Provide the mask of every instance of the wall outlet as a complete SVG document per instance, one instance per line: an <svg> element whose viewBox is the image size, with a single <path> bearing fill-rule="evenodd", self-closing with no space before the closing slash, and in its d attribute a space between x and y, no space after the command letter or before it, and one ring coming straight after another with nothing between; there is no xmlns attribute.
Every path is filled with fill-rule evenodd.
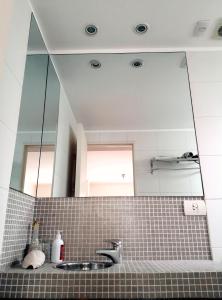
<svg viewBox="0 0 222 300"><path fill-rule="evenodd" d="M197 200L191 201L188 200L183 202L184 208L184 214L187 215L206 215L207 213L205 201L201 200Z"/></svg>

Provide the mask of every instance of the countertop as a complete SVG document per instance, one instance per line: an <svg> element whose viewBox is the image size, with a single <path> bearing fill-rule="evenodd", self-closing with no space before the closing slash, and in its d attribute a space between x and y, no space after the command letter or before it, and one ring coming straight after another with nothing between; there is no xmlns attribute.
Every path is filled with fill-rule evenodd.
<svg viewBox="0 0 222 300"><path fill-rule="evenodd" d="M20 266L8 268L8 269L1 271L1 273L9 273L40 274L44 273L48 274L53 273L53 274L70 273L84 273L88 274L103 273L165 273L204 272L222 272L222 263L218 263L211 261L124 261L120 264L116 264L109 268L104 269L100 270L86 271L69 271L55 268L55 264L50 263L46 263L41 267L37 269L33 270L29 269L22 269Z"/></svg>

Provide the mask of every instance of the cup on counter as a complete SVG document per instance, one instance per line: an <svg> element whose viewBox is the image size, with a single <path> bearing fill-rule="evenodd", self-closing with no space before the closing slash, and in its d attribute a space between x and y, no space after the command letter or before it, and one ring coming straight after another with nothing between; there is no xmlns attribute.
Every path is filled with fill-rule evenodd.
<svg viewBox="0 0 222 300"><path fill-rule="evenodd" d="M42 250L44 253L46 258L45 260L46 262L50 262L51 258L51 242L49 241L43 241L45 240L41 241Z"/></svg>

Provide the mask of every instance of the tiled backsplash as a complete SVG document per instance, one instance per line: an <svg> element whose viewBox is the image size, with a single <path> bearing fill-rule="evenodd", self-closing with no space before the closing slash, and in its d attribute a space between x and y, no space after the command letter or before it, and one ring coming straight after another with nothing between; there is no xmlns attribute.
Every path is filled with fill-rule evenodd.
<svg viewBox="0 0 222 300"><path fill-rule="evenodd" d="M22 258L27 241L28 233L33 220L34 208L35 202L35 198L32 197L14 190L10 189L8 199L6 217L4 232L3 246L1 259L0 262L0 269L3 269L11 264L14 260Z"/></svg>
<svg viewBox="0 0 222 300"><path fill-rule="evenodd" d="M93 198L56 198L52 199L48 198L36 200L35 215L40 221L40 238L46 240L52 240L55 236L57 230L61 230L65 244L65 260L83 260L96 259L95 252L97 248L108 247L102 240L109 239L121 239L123 243L123 260L203 260L211 259L206 218L205 216L184 216L183 211L183 200L193 200L201 198L181 197L98 197Z"/></svg>

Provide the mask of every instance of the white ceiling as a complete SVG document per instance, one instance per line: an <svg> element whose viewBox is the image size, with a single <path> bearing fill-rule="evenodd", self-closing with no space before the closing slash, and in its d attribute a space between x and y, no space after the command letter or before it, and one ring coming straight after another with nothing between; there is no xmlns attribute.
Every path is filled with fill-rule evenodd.
<svg viewBox="0 0 222 300"><path fill-rule="evenodd" d="M189 48L214 47L222 48L222 39L214 39L214 33L215 29L222 17L222 0L111 0L111 1L99 0L30 0L34 10L50 51L61 52L108 51L133 51L148 50L153 48L162 49L174 49L178 48L185 49ZM199 20L209 20L209 27L206 33L201 37L195 37L193 34L195 24ZM142 35L136 35L133 29L137 23L147 23L150 27L149 33ZM85 26L91 23L97 24L98 30L97 36L87 36L84 31Z"/></svg>
<svg viewBox="0 0 222 300"><path fill-rule="evenodd" d="M222 39L216 39L214 35L218 22L222 20L222 0L114 0L110 1L100 0L30 0L40 28L50 52L55 54L86 53L81 55L60 55L54 56L55 65L77 121L83 123L86 130L129 130L180 129L193 128L193 122L186 68L181 68L180 65L184 57L184 53L154 54L156 53L142 54L137 52L159 52L183 49L217 49L222 47ZM209 27L202 37L197 37L193 34L195 25L198 20L209 20ZM134 26L140 23L147 23L150 28L146 34L140 35L135 33ZM96 36L87 36L84 31L86 24L94 24L99 28ZM144 59L144 65L142 69L131 69L130 62L136 58ZM102 64L101 70L94 70L89 67L90 59L99 59ZM98 54L103 52L110 53L119 53L136 52L133 54Z"/></svg>
<svg viewBox="0 0 222 300"><path fill-rule="evenodd" d="M193 128L193 122L190 95L186 68L181 68L181 63L184 59L184 53L143 53L138 54L93 54L71 55L54 55L53 59L59 75L71 105L74 114L78 122L81 122L86 130L142 130L165 129L180 129ZM132 68L130 62L136 58L143 59L143 68ZM102 64L101 69L92 69L89 63L91 59L98 59Z"/></svg>

